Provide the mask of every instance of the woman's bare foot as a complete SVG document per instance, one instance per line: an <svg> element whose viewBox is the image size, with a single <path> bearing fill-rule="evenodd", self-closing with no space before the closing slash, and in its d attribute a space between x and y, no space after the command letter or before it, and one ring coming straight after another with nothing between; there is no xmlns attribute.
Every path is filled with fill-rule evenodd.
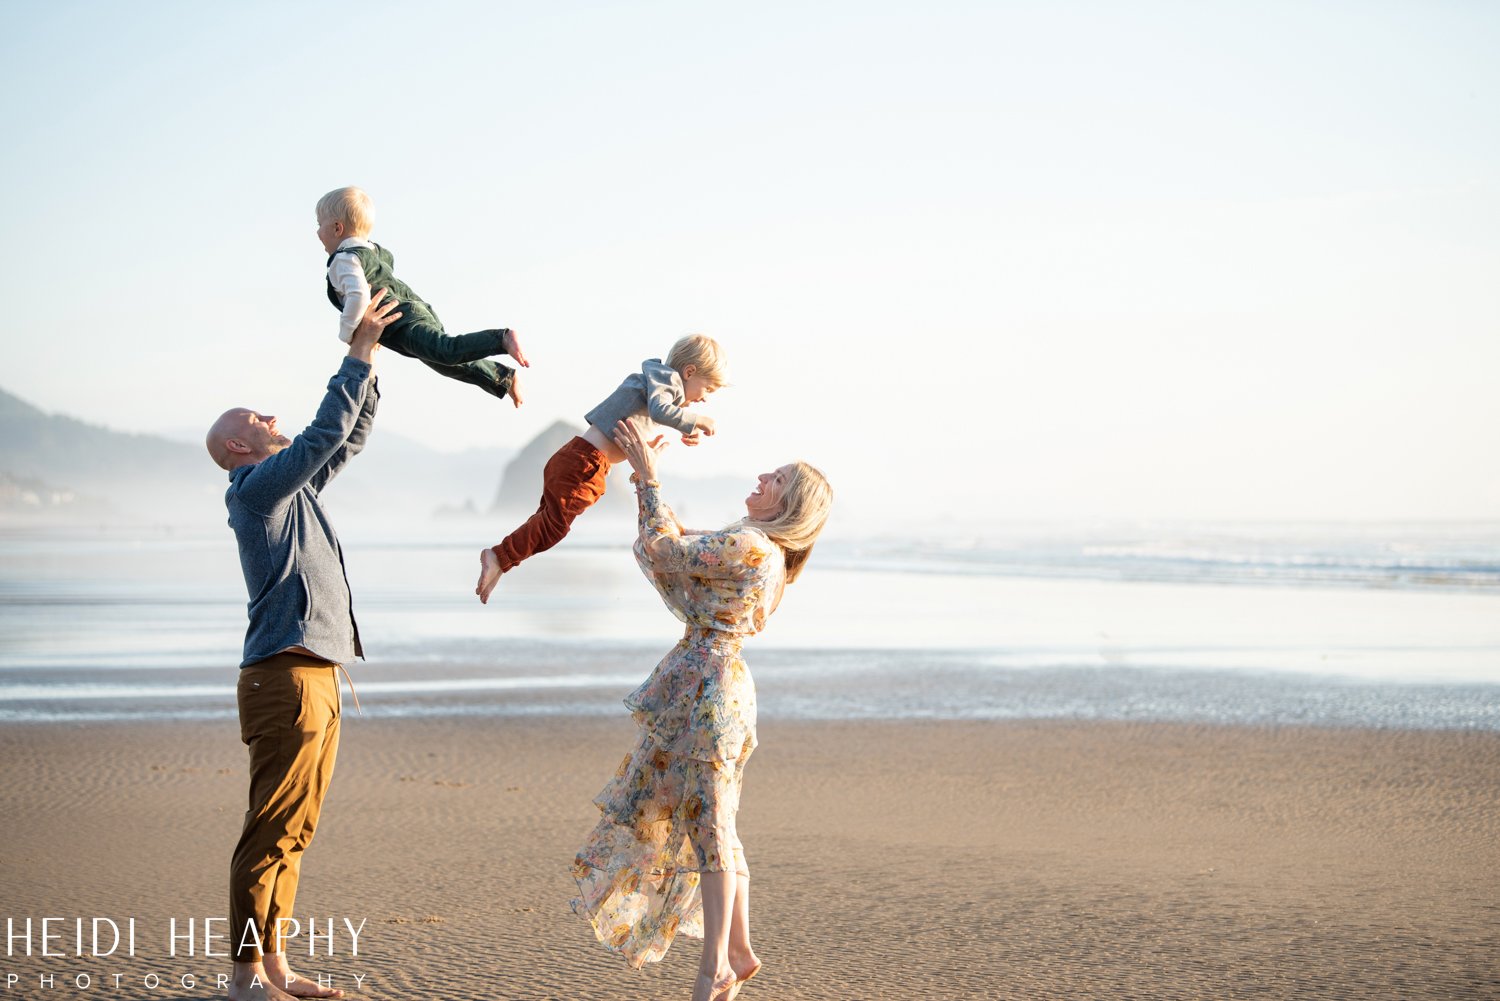
<svg viewBox="0 0 1500 1001"><path fill-rule="evenodd" d="M731 952L730 963L736 979L725 997L726 1001L732 1001L737 997L742 986L760 972L763 963L752 953L740 958Z"/></svg>
<svg viewBox="0 0 1500 1001"><path fill-rule="evenodd" d="M267 976L276 987L287 994L297 998L342 998L345 993L341 990L323 987L315 981L294 975L282 954L266 953L264 959L264 965Z"/></svg>
<svg viewBox="0 0 1500 1001"><path fill-rule="evenodd" d="M515 331L507 329L503 337L503 345L506 354L512 358L522 367L529 367L529 363L522 350Z"/></svg>
<svg viewBox="0 0 1500 1001"><path fill-rule="evenodd" d="M480 553L481 565L481 570L475 590L482 604L487 604L488 598L495 588L502 573L499 559L492 549L486 548Z"/></svg>
<svg viewBox="0 0 1500 1001"><path fill-rule="evenodd" d="M699 973L695 980L692 1001L723 1001L733 989L735 980L732 972L726 970L723 974L711 975Z"/></svg>
<svg viewBox="0 0 1500 1001"><path fill-rule="evenodd" d="M508 394L512 401L514 407L518 408L523 404L523 399L519 391L519 372L513 372L511 378Z"/></svg>

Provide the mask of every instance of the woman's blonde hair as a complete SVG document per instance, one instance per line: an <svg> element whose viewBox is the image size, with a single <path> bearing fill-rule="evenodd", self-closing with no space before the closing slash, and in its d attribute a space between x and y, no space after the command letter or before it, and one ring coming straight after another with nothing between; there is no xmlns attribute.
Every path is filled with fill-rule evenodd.
<svg viewBox="0 0 1500 1001"><path fill-rule="evenodd" d="M784 489L782 510L775 518L763 521L746 517L740 524L759 529L780 546L785 556L787 583L797 579L831 510L832 489L823 473L806 462L798 461L791 464L792 473Z"/></svg>
<svg viewBox="0 0 1500 1001"><path fill-rule="evenodd" d="M367 236L373 228L374 212L372 201L366 192L359 188L350 186L330 191L319 199L316 206L316 214L319 222L330 221L343 222L351 236L362 237Z"/></svg>

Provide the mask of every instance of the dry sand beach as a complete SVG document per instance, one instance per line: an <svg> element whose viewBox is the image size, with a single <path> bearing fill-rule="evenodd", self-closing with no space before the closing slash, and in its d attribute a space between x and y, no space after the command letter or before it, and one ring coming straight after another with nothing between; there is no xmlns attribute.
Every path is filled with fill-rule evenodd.
<svg viewBox="0 0 1500 1001"><path fill-rule="evenodd" d="M753 928L766 969L744 998L1480 998L1500 996L1500 733L1057 722L768 722L749 767L741 825L754 875ZM302 968L373 998L678 999L687 997L697 942L680 940L665 962L638 974L602 949L569 909L571 854L594 820L590 800L626 749L633 724L620 719L347 720L337 776L299 896L299 914L365 923L356 958L340 930L332 958L301 959ZM168 921L224 914L225 869L243 809L245 755L231 722L12 726L0 732L6 778L0 796L5 914L66 918L57 958L9 956L0 975L19 974L10 996L209 997L226 960L167 954ZM137 919L136 956L75 957L72 918Z"/></svg>

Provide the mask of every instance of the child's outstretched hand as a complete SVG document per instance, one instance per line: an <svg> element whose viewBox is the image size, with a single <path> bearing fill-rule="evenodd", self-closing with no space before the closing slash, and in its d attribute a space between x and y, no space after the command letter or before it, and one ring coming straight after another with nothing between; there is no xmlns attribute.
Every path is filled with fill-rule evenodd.
<svg viewBox="0 0 1500 1001"><path fill-rule="evenodd" d="M715 425L713 419L703 415L695 415L695 426L692 432L682 434L681 439L684 445L693 446L700 444L701 436L711 436L715 434Z"/></svg>

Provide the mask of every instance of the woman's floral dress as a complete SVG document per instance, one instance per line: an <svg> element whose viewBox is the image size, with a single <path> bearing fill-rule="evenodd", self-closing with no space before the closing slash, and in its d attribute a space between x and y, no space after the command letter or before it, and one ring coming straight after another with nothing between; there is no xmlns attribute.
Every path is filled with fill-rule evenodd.
<svg viewBox="0 0 1500 1001"><path fill-rule="evenodd" d="M739 652L744 638L760 631L779 598L786 577L782 549L758 529L735 527L710 534L687 534L660 499L658 486L648 481L639 488L640 534L634 548L637 561L673 613L687 624L685 635L625 702L640 725L639 739L595 801L603 816L576 857L573 873L580 889L572 909L589 919L600 941L636 967L662 958L677 933L702 937L702 912L698 884L700 871L748 871L735 823L744 765L756 744L756 707L753 680Z"/></svg>

